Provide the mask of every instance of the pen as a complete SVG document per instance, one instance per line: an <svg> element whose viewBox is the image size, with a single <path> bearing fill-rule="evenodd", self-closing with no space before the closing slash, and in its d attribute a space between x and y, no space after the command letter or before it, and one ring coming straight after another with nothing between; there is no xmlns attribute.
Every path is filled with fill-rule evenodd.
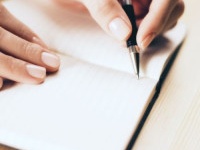
<svg viewBox="0 0 200 150"><path fill-rule="evenodd" d="M137 44L136 37L138 29L136 23L134 12L134 9L132 4L132 0L122 0L122 6L124 10L129 18L132 26L132 31L131 35L127 41L127 46L129 50L130 55L132 62L135 73L137 76L139 80L139 48Z"/></svg>

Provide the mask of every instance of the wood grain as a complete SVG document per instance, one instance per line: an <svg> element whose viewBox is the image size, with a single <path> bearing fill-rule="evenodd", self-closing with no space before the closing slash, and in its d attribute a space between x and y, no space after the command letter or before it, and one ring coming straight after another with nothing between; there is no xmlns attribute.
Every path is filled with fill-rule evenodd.
<svg viewBox="0 0 200 150"><path fill-rule="evenodd" d="M176 59L174 64L162 88L160 95L155 104L137 140L133 150L196 150L200 150L200 127L200 84L200 71L199 67L200 61L199 37L200 33L200 19L197 19L197 15L200 11L199 7L200 3L198 0L194 0L190 1L185 1L186 5L186 11L182 19L188 27L188 36L185 43L181 49L180 53Z"/></svg>

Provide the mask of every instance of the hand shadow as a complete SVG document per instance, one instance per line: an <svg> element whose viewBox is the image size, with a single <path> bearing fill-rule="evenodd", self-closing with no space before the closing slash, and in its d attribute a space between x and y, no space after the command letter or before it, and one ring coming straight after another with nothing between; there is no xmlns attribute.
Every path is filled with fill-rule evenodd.
<svg viewBox="0 0 200 150"><path fill-rule="evenodd" d="M2 89L1 87L0 92L4 91L11 88L15 87L17 84L16 82L6 79L4 79Z"/></svg>
<svg viewBox="0 0 200 150"><path fill-rule="evenodd" d="M166 52L167 54L169 49L170 51L170 44L171 46L170 42L171 43L169 39L163 36L159 36L155 38L150 45L141 56L141 68L143 68L143 71L145 75L148 67L149 66L147 66L151 60L151 59L155 58L155 55L160 55L158 56L165 55Z"/></svg>

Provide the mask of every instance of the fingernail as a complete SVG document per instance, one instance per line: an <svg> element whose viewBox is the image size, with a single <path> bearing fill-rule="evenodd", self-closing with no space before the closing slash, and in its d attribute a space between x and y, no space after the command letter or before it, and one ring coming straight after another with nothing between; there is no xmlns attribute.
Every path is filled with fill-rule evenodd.
<svg viewBox="0 0 200 150"><path fill-rule="evenodd" d="M60 58L59 60L58 56L45 52L43 52L42 55L42 60L46 65L54 68L58 68L60 65Z"/></svg>
<svg viewBox="0 0 200 150"><path fill-rule="evenodd" d="M40 39L36 37L33 37L32 40L34 43L38 44L44 48L48 48L48 46Z"/></svg>
<svg viewBox="0 0 200 150"><path fill-rule="evenodd" d="M41 79L45 78L46 74L46 69L42 67L30 64L26 65L27 70L30 75L35 78L40 78Z"/></svg>
<svg viewBox="0 0 200 150"><path fill-rule="evenodd" d="M112 32L113 36L119 40L125 40L128 36L130 34L131 30L125 22L126 21L124 21L120 18L116 18L110 22L109 27L110 31Z"/></svg>
<svg viewBox="0 0 200 150"><path fill-rule="evenodd" d="M151 33L153 34L149 34L141 43L140 46L142 50L143 50L149 46L149 45L155 37L157 35L155 33Z"/></svg>

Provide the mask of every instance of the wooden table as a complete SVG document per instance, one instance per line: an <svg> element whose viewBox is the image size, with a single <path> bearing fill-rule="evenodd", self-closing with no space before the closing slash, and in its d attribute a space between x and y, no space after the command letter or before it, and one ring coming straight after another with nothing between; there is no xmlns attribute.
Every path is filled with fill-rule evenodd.
<svg viewBox="0 0 200 150"><path fill-rule="evenodd" d="M200 62L200 17L197 15L200 14L200 1L196 0L185 0L186 6L186 10L184 15L182 19L188 27L188 34L187 38L172 67L165 81L161 91L160 95L155 104L134 146L133 150L200 150L200 66L199 68Z"/></svg>
<svg viewBox="0 0 200 150"><path fill-rule="evenodd" d="M200 16L199 18L200 10L200 1L196 0L185 0L186 5L186 9L185 13L182 18L183 22L187 25L188 29L188 35L186 41L180 51L165 81L160 94L154 106L141 131L135 143L133 150L187 150L189 149L196 150L200 149L200 66L199 68L200 62ZM0 150L15 150L4 146L0 146Z"/></svg>

